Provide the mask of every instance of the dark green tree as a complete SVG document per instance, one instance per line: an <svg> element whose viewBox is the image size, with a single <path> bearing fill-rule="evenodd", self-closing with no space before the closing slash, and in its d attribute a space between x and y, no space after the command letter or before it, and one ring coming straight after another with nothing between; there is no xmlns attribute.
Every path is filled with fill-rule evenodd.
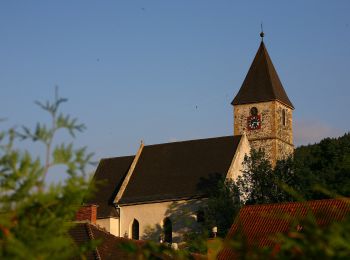
<svg viewBox="0 0 350 260"><path fill-rule="evenodd" d="M213 174L204 180L203 178L198 186L202 193L206 195L206 199L204 199L202 205L197 213L197 216L199 224L199 228L195 234L188 234L187 237L199 238L201 233L205 239L211 236L212 230L213 227L217 227L217 235L224 238L241 206L240 195L239 191L233 180L227 179L221 174Z"/></svg>
<svg viewBox="0 0 350 260"><path fill-rule="evenodd" d="M238 212L241 207L240 193L234 181L228 179L220 178L208 193L208 198L206 202L206 205L203 209L204 215L204 221L203 223L207 231L210 233L213 227L218 227L217 235L220 237L225 237L227 233L233 222L234 218Z"/></svg>
<svg viewBox="0 0 350 260"><path fill-rule="evenodd" d="M197 225L193 226L190 232L187 232L184 236L186 243L186 250L197 253L206 254L207 250L207 240L213 236L212 231L213 227L217 227L217 236L223 238L225 237L233 222L233 221L241 206L240 195L237 187L233 181L226 179L220 174L213 174L207 178L202 179L198 187L207 198L203 200L197 214Z"/></svg>
<svg viewBox="0 0 350 260"><path fill-rule="evenodd" d="M250 156L246 156L243 164L244 168L242 175L238 178L237 183L239 189L246 204L263 204L293 201L293 197L286 191L286 187L289 187L293 189L299 190L299 187L294 170L293 160L290 158L283 160L277 162L274 169L266 157L264 151L260 149L257 151L252 149Z"/></svg>
<svg viewBox="0 0 350 260"><path fill-rule="evenodd" d="M314 189L315 184L324 188L330 192L345 196L350 196L350 133L338 138L327 138L316 144L298 147L295 151L294 159L295 171L302 190L302 194L306 200L328 198L326 194L319 192Z"/></svg>

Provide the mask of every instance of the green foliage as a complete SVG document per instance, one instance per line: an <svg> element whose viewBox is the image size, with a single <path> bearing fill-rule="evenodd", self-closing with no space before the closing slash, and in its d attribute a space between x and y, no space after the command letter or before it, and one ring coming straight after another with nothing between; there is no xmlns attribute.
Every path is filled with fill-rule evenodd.
<svg viewBox="0 0 350 260"><path fill-rule="evenodd" d="M202 192L208 195L208 198L204 200L200 207L198 212L203 213L203 219L194 228L192 227L190 232L186 232L184 236L184 240L186 244L184 248L188 251L202 254L206 254L207 250L207 241L212 235L212 228L217 227L218 232L216 235L220 237L225 237L227 232L232 224L234 218L241 206L240 195L237 187L233 181L221 177L223 176L218 174L216 175L211 175L208 179L202 180L199 186Z"/></svg>
<svg viewBox="0 0 350 260"><path fill-rule="evenodd" d="M244 169L236 184L232 183L230 184L224 181L212 182L217 184L210 188L211 192L207 192L209 196L205 213L206 213L205 232L210 231L212 226L218 226L219 236L224 237L241 205L239 198L239 193L245 204L263 204L295 201L301 198L308 200L313 199L328 198L333 194L337 194L345 196L350 196L350 135L347 134L337 139L332 139L328 138L315 145L304 146L296 149L295 156L277 162L274 168L270 164L262 150L256 151L252 150L250 156L245 158L244 165Z"/></svg>
<svg viewBox="0 0 350 260"><path fill-rule="evenodd" d="M206 254L208 249L207 246L207 241L209 238L209 234L208 230L204 228L205 229L199 230L201 231L188 232L184 234L184 240L186 243L186 245L184 249L192 253L197 253L205 255Z"/></svg>
<svg viewBox="0 0 350 260"><path fill-rule="evenodd" d="M219 237L224 237L228 229L232 224L235 216L242 204L238 196L241 195L245 204L262 204L275 203L326 198L330 198L336 195L350 196L350 134L346 134L342 137L333 139L327 138L317 144L296 148L294 156L277 162L273 169L262 150L252 151L250 157L246 157L244 163L244 171L236 184L217 179L209 180L211 184L206 191L209 196L205 210L206 218L201 235L195 232L186 234L188 245L191 251L205 253L202 239L206 240L210 231L213 226L218 226ZM259 259L264 258L289 259L313 259L318 257L324 259L349 259L350 252L349 245L349 238L350 219L339 222L335 222L329 226L323 227L318 226L311 214L309 217L302 221L303 231L293 231L286 235L279 235L280 251L272 251L267 248L252 248L248 249L244 241L244 236L238 236L230 241L228 245L223 245L232 248L240 255L240 259Z"/></svg>
<svg viewBox="0 0 350 260"><path fill-rule="evenodd" d="M284 187L287 186L292 188L295 190L300 190L300 189L294 170L293 160L290 158L283 160L277 162L274 169L267 158L266 158L263 150L252 150L250 156L246 156L243 164L245 169L237 181L237 185L247 204L263 204L293 201L294 199L289 192L286 191Z"/></svg>
<svg viewBox="0 0 350 260"><path fill-rule="evenodd" d="M88 190L88 184L85 172L85 168L92 155L87 153L85 148L75 149L72 144L54 146L54 138L57 130L66 130L73 136L84 129L83 124L78 124L77 120L61 114L57 116L60 105L67 100L58 97L57 92L54 102L48 102L44 104L37 102L37 104L51 115L52 122L50 126L38 123L33 131L24 126L20 132L13 129L0 132L0 259L66 259L75 256L82 255L82 251L75 246L68 235L68 231L72 224L77 209L81 203ZM22 140L27 139L37 142L43 143L46 148L44 158L34 158L29 151L14 148L14 141L18 138ZM46 177L52 167L58 165L65 165L68 176L62 183L46 185Z"/></svg>
<svg viewBox="0 0 350 260"><path fill-rule="evenodd" d="M314 185L317 184L328 190L329 192L336 193L343 196L350 196L350 133L338 138L327 138L316 144L312 145L298 147L295 151L294 160L296 174L306 200L326 198L329 197L323 193L314 190Z"/></svg>
<svg viewBox="0 0 350 260"><path fill-rule="evenodd" d="M238 212L241 206L240 195L238 188L232 180L220 178L216 180L218 181L213 180L213 186L209 189L207 193L209 196L206 201L206 205L203 209L204 213L204 220L203 225L206 231L210 233L213 227L217 226L218 230L217 236L224 237L232 224L234 217Z"/></svg>
<svg viewBox="0 0 350 260"><path fill-rule="evenodd" d="M282 202L295 200L295 193L307 200L329 198L330 196L323 192L319 191L316 186L321 187L329 193L344 196L350 196L350 134L346 134L338 138L327 138L316 144L296 148L294 156L277 162L275 168L272 168L269 162L264 157L263 151L252 151L251 156L246 158L244 163L246 169L243 173L237 184L243 194L249 194L246 204L258 204Z"/></svg>
<svg viewBox="0 0 350 260"><path fill-rule="evenodd" d="M237 253L237 259L312 259L318 258L323 259L350 259L350 253L349 237L350 231L350 218L345 219L341 222L334 222L327 226L319 226L311 214L305 219L296 219L288 234L279 234L275 239L279 246L272 248L263 248L251 246L246 243L244 234L238 232L230 241L219 239L225 236L242 204L241 197L246 204L263 204L295 201L334 197L334 194L350 196L350 135L347 134L337 139L326 139L317 144L297 148L294 156L277 162L274 168L270 164L263 151L252 151L250 157L246 157L244 163L245 169L241 176L236 183L222 179L219 175L212 176L207 180L203 180L199 188L209 196L202 208L205 214L204 221L199 228L186 233L184 237L186 242L185 249L190 252L197 252L205 255L209 247L210 251L215 254L223 248L231 248ZM213 226L218 226L218 238L208 246L207 242ZM163 252L155 243L156 248L150 247L146 250L146 254L140 254L147 259L153 253ZM302 230L298 229L297 225L302 226ZM179 212L176 207L175 212ZM166 255L171 256L171 252Z"/></svg>
<svg viewBox="0 0 350 260"><path fill-rule="evenodd" d="M334 222L329 225L323 227L317 224L315 217L310 213L305 219L299 220L295 220L295 225L290 229L291 231L287 234L280 234L276 240L279 243L280 247L278 251L276 251L275 258L280 259L350 259L350 219L348 218L340 222ZM300 230L297 229L296 225L303 228Z"/></svg>
<svg viewBox="0 0 350 260"><path fill-rule="evenodd" d="M182 250L175 250L170 247L166 242L161 244L151 241L146 242L140 246L130 241L119 244L120 249L127 253L129 255L129 259L149 260L172 259L182 260L189 259L195 259L192 255L186 251Z"/></svg>
<svg viewBox="0 0 350 260"><path fill-rule="evenodd" d="M217 226L218 230L217 236L223 238L225 237L233 222L235 217L244 203L250 204L274 203L278 202L293 201L293 196L287 191L285 186L299 190L294 173L293 162L291 158L283 161L279 161L274 169L266 158L263 150L257 151L252 150L250 157L246 157L244 161L244 171L235 184L233 180L222 178L222 175L212 175L207 179L202 181L199 186L203 193L208 195L208 199L205 200L205 205L202 209L204 213L204 221L201 229L187 233L185 236L189 251L202 253L206 251L206 246L201 240L210 237L212 228Z"/></svg>

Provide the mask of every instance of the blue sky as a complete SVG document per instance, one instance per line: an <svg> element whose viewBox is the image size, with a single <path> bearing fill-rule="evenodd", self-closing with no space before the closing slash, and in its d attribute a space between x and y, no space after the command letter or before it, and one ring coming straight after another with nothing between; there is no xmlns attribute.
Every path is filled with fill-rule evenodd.
<svg viewBox="0 0 350 260"><path fill-rule="evenodd" d="M2 127L25 124L32 125L37 121L48 121L47 116L34 105L34 100L46 100L53 96L55 84L59 86L60 94L70 99L63 110L78 118L87 125L87 130L76 139L77 145L85 145L96 154L96 158L134 154L142 138L146 144L229 135L233 132L233 121L231 101L241 85L259 45L260 22L264 24L266 46L283 84L295 107L294 118L295 143L299 145L315 142L326 136L339 136L350 130L350 120L348 115L350 91L350 1L209 1L201 0L151 1L0 1L0 87L1 93L0 118L8 118Z"/></svg>

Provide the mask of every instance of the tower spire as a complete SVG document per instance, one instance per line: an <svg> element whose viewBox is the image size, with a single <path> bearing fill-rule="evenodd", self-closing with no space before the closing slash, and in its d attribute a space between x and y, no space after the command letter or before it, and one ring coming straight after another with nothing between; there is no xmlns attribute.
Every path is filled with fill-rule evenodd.
<svg viewBox="0 0 350 260"><path fill-rule="evenodd" d="M267 50L263 41L261 41L259 48L247 74L240 89L231 104L234 105L249 104L277 100L283 104L284 104L292 109L294 108L286 93L270 58ZM263 34L261 37L263 38Z"/></svg>
<svg viewBox="0 0 350 260"><path fill-rule="evenodd" d="M261 30L260 35L262 43L263 41L264 34L263 29L263 24L261 21Z"/></svg>

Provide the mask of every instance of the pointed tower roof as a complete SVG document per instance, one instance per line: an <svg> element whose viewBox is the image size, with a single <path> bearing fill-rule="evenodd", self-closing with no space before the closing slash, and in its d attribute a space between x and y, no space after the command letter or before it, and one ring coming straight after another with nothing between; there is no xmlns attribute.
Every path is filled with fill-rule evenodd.
<svg viewBox="0 0 350 260"><path fill-rule="evenodd" d="M289 99L285 91L274 67L263 41L262 40L255 57L243 83L238 93L233 100L231 104L234 105L254 103L277 100L290 108L294 109L293 105Z"/></svg>

